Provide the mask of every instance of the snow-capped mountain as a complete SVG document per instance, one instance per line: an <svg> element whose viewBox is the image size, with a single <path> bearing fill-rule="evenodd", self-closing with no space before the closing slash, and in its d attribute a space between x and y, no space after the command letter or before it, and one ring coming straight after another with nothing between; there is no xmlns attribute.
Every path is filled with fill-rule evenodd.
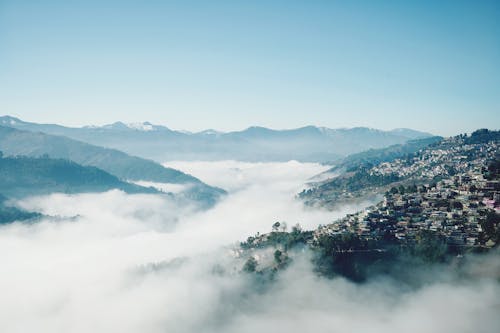
<svg viewBox="0 0 500 333"><path fill-rule="evenodd" d="M363 127L333 129L325 127L308 126L285 130L276 130L258 126L253 126L241 131L221 132L211 129L195 133L172 130L166 127L148 122L134 123L117 122L102 126L90 126L74 128L51 124L41 124L26 122L10 116L0 117L0 125L21 129L65 136L93 144L118 149L131 154L163 162L170 160L223 160L228 159L248 161L281 161L296 160L310 162L327 162L335 160L343 156L373 148L380 148L405 142L412 139L428 137L433 135L409 129L398 129L387 131Z"/></svg>

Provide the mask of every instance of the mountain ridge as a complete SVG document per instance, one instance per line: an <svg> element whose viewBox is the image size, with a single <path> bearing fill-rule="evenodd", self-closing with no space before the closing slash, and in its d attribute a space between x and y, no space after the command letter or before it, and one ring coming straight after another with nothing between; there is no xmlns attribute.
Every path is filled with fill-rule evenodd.
<svg viewBox="0 0 500 333"><path fill-rule="evenodd" d="M307 125L291 128L277 129L269 127L257 125L252 125L240 130L234 130L224 131L211 128L197 131L181 130L174 130L164 125L152 123L148 121L126 123L128 122L118 121L109 124L99 125L68 126L52 123L43 123L29 122L13 116L8 115L0 116L0 125L7 126L28 126L32 125L39 126L51 126L69 129L114 129L137 130L143 130L141 125L150 126L156 130L165 130L175 132L182 134L188 134L195 135L207 132L212 132L222 134L238 133L256 130L266 130L274 132L288 132L314 128L321 131L338 131L361 130L365 130L392 133L412 133L417 136L425 135L426 136L434 136L433 134L426 132L403 127L386 130L363 126L345 127L332 128L323 126L311 125ZM151 130L148 127L146 131Z"/></svg>
<svg viewBox="0 0 500 333"><path fill-rule="evenodd" d="M69 160L59 159L52 159L46 156L37 158L22 156L15 157L0 157L0 186L2 193L0 200L5 201L5 196L12 198L19 198L28 196L55 193L60 192L69 194L91 192L102 192L114 189L121 190L128 193L145 193L156 194L160 192L152 188L148 188L122 181L116 177L98 168L91 166L83 166Z"/></svg>
<svg viewBox="0 0 500 333"><path fill-rule="evenodd" d="M24 155L30 157L38 157L46 155L52 158L65 159L86 166L92 166L103 170L125 181L148 181L160 183L184 184L190 187L182 194L187 198L213 205L226 192L221 189L207 185L194 177L174 169L165 167L153 161L129 155L116 149L104 148L62 136L21 130L10 127L0 126L0 150L7 156Z"/></svg>
<svg viewBox="0 0 500 333"><path fill-rule="evenodd" d="M379 148L402 143L412 139L433 136L428 133L407 129L397 129L386 131L363 127L331 129L326 127L310 126L282 130L272 129L260 126L252 126L240 131L223 132L210 129L198 132L189 132L173 130L161 125L155 125L149 122L127 124L120 122L102 126L68 127L55 124L40 124L27 122L11 116L0 117L0 125L26 130L64 136L91 144L117 149L132 155L154 160L160 163L175 160L220 160L233 159L252 162L297 160L303 162L314 162L327 163L347 155L373 148Z"/></svg>

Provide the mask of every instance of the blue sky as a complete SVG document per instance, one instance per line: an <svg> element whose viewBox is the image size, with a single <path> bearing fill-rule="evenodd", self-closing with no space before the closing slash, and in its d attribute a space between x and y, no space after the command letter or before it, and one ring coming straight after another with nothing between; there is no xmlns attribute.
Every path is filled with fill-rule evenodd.
<svg viewBox="0 0 500 333"><path fill-rule="evenodd" d="M408 127L445 135L472 130L479 127L498 128L500 123L500 1L216 1L16 1L0 0L0 114L10 114L29 121L62 123L68 125L103 124L120 120L128 122L149 121L176 129L197 130L208 128L234 130L256 125L278 128L292 128L311 124L330 127L366 126L385 129Z"/></svg>

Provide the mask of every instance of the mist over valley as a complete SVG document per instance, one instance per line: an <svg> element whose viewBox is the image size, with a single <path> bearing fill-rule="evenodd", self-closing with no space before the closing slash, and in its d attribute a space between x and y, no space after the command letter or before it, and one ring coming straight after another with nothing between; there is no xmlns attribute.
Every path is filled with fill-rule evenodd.
<svg viewBox="0 0 500 333"><path fill-rule="evenodd" d="M444 333L500 333L500 1L367 1L236 1L0 0L0 333Z"/></svg>

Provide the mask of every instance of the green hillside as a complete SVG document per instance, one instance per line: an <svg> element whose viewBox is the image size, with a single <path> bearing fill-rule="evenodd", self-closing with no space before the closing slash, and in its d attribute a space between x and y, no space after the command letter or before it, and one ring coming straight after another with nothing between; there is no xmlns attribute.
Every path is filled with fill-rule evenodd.
<svg viewBox="0 0 500 333"><path fill-rule="evenodd" d="M22 156L18 157L0 157L0 187L2 194L8 197L22 197L32 195L38 195L56 192L68 193L99 192L107 191L113 189L119 189L129 193L157 193L156 190L127 183L108 173L95 167L83 166L77 164L71 161L60 159L53 159L46 157L39 158L25 157Z"/></svg>
<svg viewBox="0 0 500 333"><path fill-rule="evenodd" d="M192 176L171 168L167 168L153 161L135 157L114 149L103 148L67 138L62 136L49 135L44 133L24 131L8 127L0 126L0 150L7 156L15 156L19 155L33 157L48 156L52 158L69 160L84 166L92 166L103 170L110 174L115 176L122 180L141 181L149 181L161 183L186 184L190 188L181 194L184 198L195 200L206 206L213 205L225 192L224 190L206 185L198 179Z"/></svg>

